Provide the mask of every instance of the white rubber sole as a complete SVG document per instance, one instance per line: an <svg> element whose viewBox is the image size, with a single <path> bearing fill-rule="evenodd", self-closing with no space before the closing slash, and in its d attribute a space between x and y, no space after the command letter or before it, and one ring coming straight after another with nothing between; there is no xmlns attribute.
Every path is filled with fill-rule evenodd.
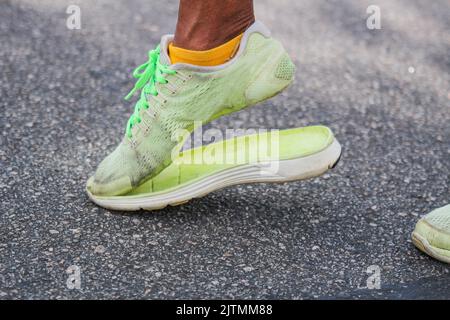
<svg viewBox="0 0 450 320"><path fill-rule="evenodd" d="M334 142L325 149L315 154L304 157L266 163L259 163L243 165L218 172L200 180L189 183L170 190L141 195L128 196L100 197L95 196L88 192L89 197L93 202L102 207L114 210L128 211L145 210L154 210L161 209L169 205L173 206L183 204L194 198L199 198L219 189L238 184L264 182L283 182L306 179L319 176L335 166L339 159L341 154L341 147L338 141L334 139ZM271 170L266 168L277 168L277 170Z"/></svg>
<svg viewBox="0 0 450 320"><path fill-rule="evenodd" d="M450 259L449 255L450 253L449 251L438 248L435 247L430 244L427 239L416 232L412 232L412 240L414 245L421 251L425 253L433 258L446 263L450 264ZM438 251L444 251L448 254L446 255L442 254Z"/></svg>

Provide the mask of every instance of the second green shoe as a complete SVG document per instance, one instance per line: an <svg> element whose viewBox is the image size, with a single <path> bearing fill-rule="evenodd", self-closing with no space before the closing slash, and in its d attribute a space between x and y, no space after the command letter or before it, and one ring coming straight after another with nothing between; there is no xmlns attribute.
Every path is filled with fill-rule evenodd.
<svg viewBox="0 0 450 320"><path fill-rule="evenodd" d="M243 35L239 49L231 60L221 66L205 67L183 64L170 65L167 49L174 36L164 36L158 48L150 52L148 61L136 69L133 74L138 80L127 98L140 90L140 98L128 122L125 135L118 147L100 163L94 175L88 182L87 189L92 195L106 196L123 195L155 176L172 162L171 155L179 153L173 149L180 145L175 136L179 129L190 131L194 130L194 122L206 123L224 115L235 112L269 98L279 93L292 82L295 68L285 50L279 42L270 37L269 31L260 22L255 22Z"/></svg>
<svg viewBox="0 0 450 320"><path fill-rule="evenodd" d="M417 248L434 258L447 263L450 263L450 205L446 206L433 211L418 221L415 229L412 235L413 242Z"/></svg>

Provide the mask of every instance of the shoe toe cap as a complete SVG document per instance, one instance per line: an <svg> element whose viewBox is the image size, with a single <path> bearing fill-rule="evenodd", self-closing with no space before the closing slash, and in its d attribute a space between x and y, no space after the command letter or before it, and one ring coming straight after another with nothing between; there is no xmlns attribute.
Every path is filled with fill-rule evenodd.
<svg viewBox="0 0 450 320"><path fill-rule="evenodd" d="M117 196L122 195L128 192L132 189L130 178L126 176L119 177L106 181L99 180L94 176L87 181L86 188L88 192L94 196Z"/></svg>
<svg viewBox="0 0 450 320"><path fill-rule="evenodd" d="M423 217L416 225L413 235L417 236L424 240L431 246L435 248L446 250L450 250L450 205L436 210Z"/></svg>

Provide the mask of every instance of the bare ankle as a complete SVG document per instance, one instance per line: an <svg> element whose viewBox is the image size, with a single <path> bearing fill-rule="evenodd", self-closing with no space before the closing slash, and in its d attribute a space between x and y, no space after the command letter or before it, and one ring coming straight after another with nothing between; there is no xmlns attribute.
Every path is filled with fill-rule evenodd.
<svg viewBox="0 0 450 320"><path fill-rule="evenodd" d="M231 0L227 1L205 0L181 0L178 21L174 41L174 45L181 48L201 51L211 49L229 41L245 31L255 20L252 0Z"/></svg>

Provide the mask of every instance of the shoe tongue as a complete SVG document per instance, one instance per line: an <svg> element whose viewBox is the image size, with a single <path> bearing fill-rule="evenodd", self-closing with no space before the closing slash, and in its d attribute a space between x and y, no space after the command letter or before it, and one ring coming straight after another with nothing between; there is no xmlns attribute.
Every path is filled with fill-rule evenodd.
<svg viewBox="0 0 450 320"><path fill-rule="evenodd" d="M161 38L160 47L160 56L159 58L161 63L167 65L171 65L171 61L169 57L168 50L169 43L172 41L172 37L168 35L166 35Z"/></svg>

